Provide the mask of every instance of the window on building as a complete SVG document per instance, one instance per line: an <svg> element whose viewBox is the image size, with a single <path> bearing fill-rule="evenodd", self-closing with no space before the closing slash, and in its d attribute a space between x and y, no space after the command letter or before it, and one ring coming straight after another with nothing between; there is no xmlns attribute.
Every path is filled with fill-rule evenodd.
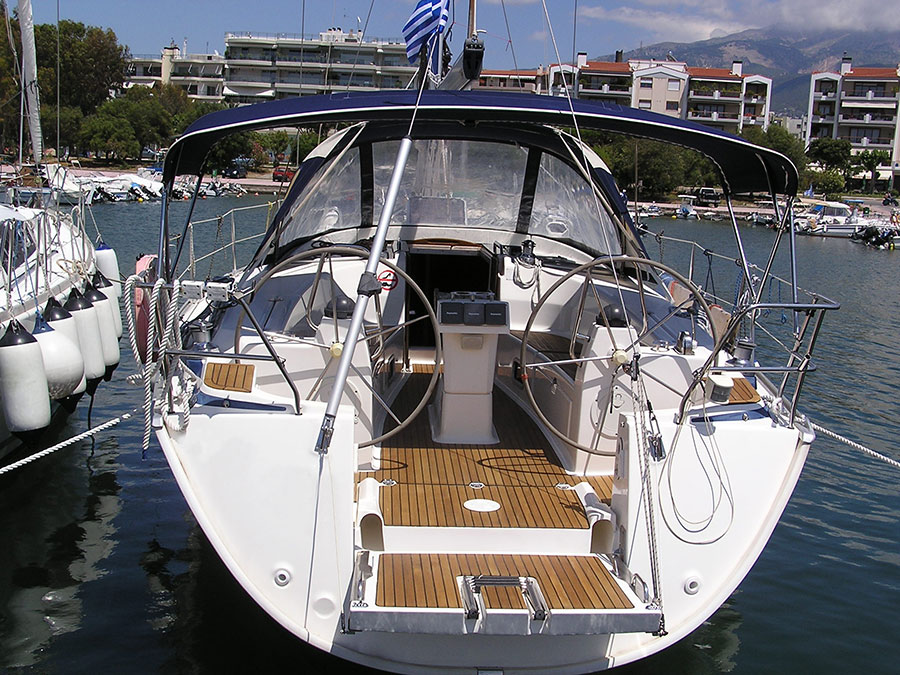
<svg viewBox="0 0 900 675"><path fill-rule="evenodd" d="M679 102L677 101L667 101L666 104L666 110L669 111L678 111L679 109Z"/></svg>
<svg viewBox="0 0 900 675"><path fill-rule="evenodd" d="M868 138L870 142L879 143L881 129L872 129L857 127L852 127L850 130L850 139L852 143L858 143L862 142L863 138Z"/></svg>
<svg viewBox="0 0 900 675"><path fill-rule="evenodd" d="M641 78L640 83L640 87L643 88L652 88L653 84L653 82L652 78Z"/></svg>
<svg viewBox="0 0 900 675"><path fill-rule="evenodd" d="M874 96L881 97L885 95L885 83L872 83L858 82L854 84L852 96L860 97L867 96L868 91L872 91Z"/></svg>
<svg viewBox="0 0 900 675"><path fill-rule="evenodd" d="M649 100L639 100L638 108L643 109L650 109L651 107L651 101Z"/></svg>
<svg viewBox="0 0 900 675"><path fill-rule="evenodd" d="M676 91L680 90L680 80L676 79L668 79L668 91Z"/></svg>

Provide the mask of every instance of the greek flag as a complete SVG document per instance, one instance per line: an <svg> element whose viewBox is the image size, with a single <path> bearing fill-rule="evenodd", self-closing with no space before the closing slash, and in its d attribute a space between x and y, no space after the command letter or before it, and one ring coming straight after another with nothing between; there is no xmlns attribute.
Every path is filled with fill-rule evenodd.
<svg viewBox="0 0 900 675"><path fill-rule="evenodd" d="M449 0L419 0L414 11L403 28L402 32L407 46L406 50L409 61L413 64L417 61L422 44L428 40L433 34L443 32L449 18Z"/></svg>

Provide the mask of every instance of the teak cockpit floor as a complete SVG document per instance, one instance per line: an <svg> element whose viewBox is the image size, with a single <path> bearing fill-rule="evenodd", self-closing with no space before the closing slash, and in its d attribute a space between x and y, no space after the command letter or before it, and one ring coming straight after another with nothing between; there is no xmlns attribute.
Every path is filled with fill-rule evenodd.
<svg viewBox="0 0 900 675"><path fill-rule="evenodd" d="M493 445L446 445L433 442L427 413L423 411L404 431L384 442L381 452L381 469L369 474L384 485L380 491L380 506L386 526L549 528L587 529L588 525L583 507L573 487L580 482L589 482L600 499L609 502L612 489L612 476L574 476L567 473L556 458L549 443L529 416L502 391L494 389L494 424L501 442ZM424 375L413 375L394 406L398 411L409 410L421 394L424 383ZM487 499L500 503L501 509L491 512L472 511L462 505L470 499Z"/></svg>

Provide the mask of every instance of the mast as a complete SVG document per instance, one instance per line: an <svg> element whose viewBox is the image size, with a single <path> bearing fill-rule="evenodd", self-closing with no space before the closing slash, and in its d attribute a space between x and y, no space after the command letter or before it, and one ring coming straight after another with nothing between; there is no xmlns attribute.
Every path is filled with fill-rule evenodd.
<svg viewBox="0 0 900 675"><path fill-rule="evenodd" d="M22 89L24 93L24 111L27 118L31 139L34 162L38 165L42 163L43 149L43 143L40 124L40 107L37 74L36 52L31 4L31 0L18 0L18 15L20 24L23 53Z"/></svg>

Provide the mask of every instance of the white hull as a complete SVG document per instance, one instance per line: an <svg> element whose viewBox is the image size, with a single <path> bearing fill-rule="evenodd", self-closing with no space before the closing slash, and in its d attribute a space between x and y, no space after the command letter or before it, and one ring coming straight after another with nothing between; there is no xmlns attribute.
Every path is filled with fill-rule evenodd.
<svg viewBox="0 0 900 675"><path fill-rule="evenodd" d="M222 560L255 602L295 636L343 659L396 672L582 673L623 665L667 648L699 627L727 600L758 558L792 494L814 436L792 402L800 393L822 315L835 304L822 299L757 305L769 271L740 260L747 288L733 305L698 288L693 279L648 256L636 230L616 207L617 190L603 161L575 138L533 124L561 119L515 96L500 117L518 119L522 125L500 124L494 95L433 93L427 138L405 138L396 113L335 133L307 158L289 191L297 200L282 207L253 261L224 280L144 283L136 311L152 325L135 333L138 346L148 339L167 366L153 381L152 425L186 501ZM796 173L786 158L738 140L676 130L659 131L659 139L686 145L695 140L713 158L733 166L732 189L791 179ZM463 99L483 105L483 123L472 126L444 122ZM203 151L212 122L178 142ZM334 100L298 101L298 121L319 103L330 120ZM777 321L773 307L798 314L797 326ZM259 127L256 108L232 113ZM757 338L771 364L756 360ZM564 102L542 102L565 117ZM634 133L653 136L659 129L643 125ZM712 253L693 243L692 255ZM735 157L746 152L747 173ZM180 167L166 164L172 182ZM190 157L181 146L169 156Z"/></svg>
<svg viewBox="0 0 900 675"><path fill-rule="evenodd" d="M250 412L224 429L214 416L192 416L189 435L161 433L157 437L190 508L222 560L252 598L289 631L317 647L353 662L397 672L472 672L473 667L502 668L505 673L528 672L581 673L626 664L665 649L695 630L731 595L754 564L775 527L799 477L809 446L808 440L797 445L765 446L740 444L726 461L728 473L742 478L735 486L735 502L741 505L728 536L701 554L671 536L660 538L667 636L659 637L646 633L618 635L489 635L468 632L460 612L448 622L456 625L456 635L403 632L340 632L349 609L345 600L351 589L352 559L335 551L350 552L354 514L351 481L334 482L339 473L348 478L353 452L346 419L337 427L335 443L324 465L320 498L317 503L318 456L313 449L319 425L313 409L310 418L277 416L258 424ZM293 580L282 589L273 580L277 570L288 569L297 584L312 579L313 597L306 599ZM691 597L683 589L689 576L703 580L701 592ZM466 539L466 532L444 533L437 550L446 550L448 538ZM246 450L253 445L271 450L248 463ZM335 522L344 525L345 539L333 539ZM409 623L427 625L429 616L411 615ZM330 511L334 498L343 499L343 513ZM317 510L324 535L315 536ZM272 432L271 439L259 439L262 428ZM288 421L290 429L279 429L275 421ZM327 550L313 551L310 542ZM546 553L559 550L548 543ZM640 531L640 521L631 525Z"/></svg>
<svg viewBox="0 0 900 675"><path fill-rule="evenodd" d="M11 234L14 250L19 247L27 248L28 255L18 254L11 274L0 289L0 327L4 332L11 321L16 320L29 332L34 331L37 308L43 311L49 299L54 298L63 305L73 289L83 290L86 282L96 272L95 253L92 245L79 225L64 213L23 208L0 207L0 217L6 234ZM16 450L20 445L19 437L9 432L5 418L0 420L0 458ZM0 383L1 398L13 383ZM65 408L51 400L51 410L64 412Z"/></svg>

